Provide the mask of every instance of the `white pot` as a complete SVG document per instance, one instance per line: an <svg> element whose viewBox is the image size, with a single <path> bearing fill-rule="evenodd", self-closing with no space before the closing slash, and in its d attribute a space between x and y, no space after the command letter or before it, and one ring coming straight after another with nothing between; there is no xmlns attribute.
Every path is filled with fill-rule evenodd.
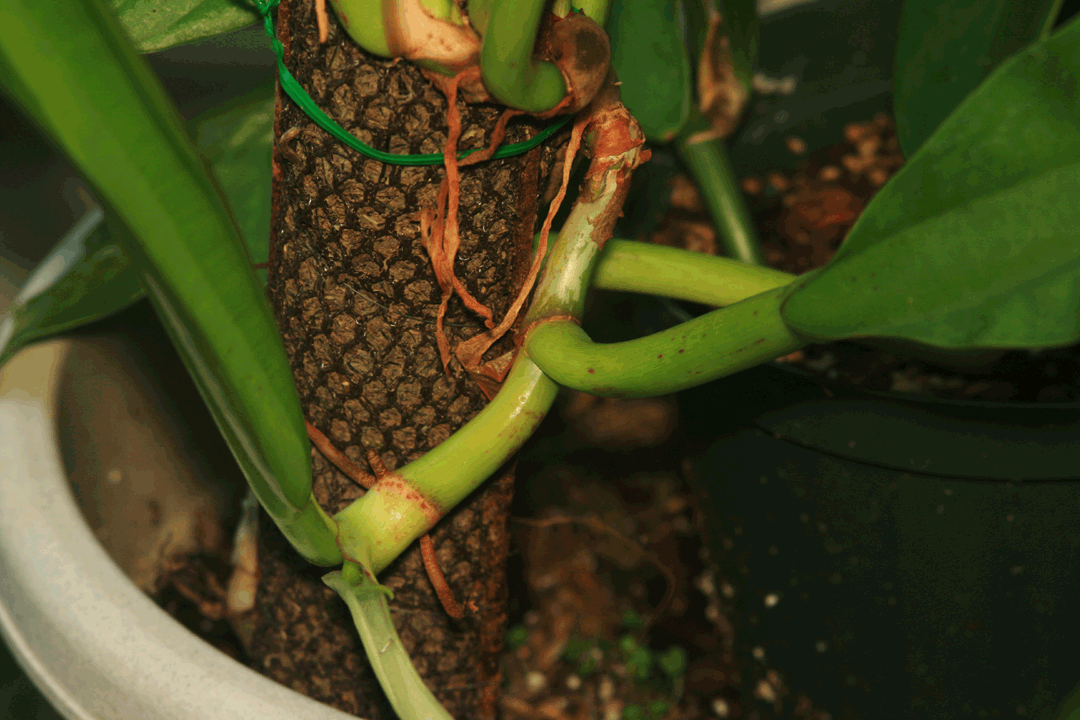
<svg viewBox="0 0 1080 720"><path fill-rule="evenodd" d="M142 592L107 553L78 508L63 467L57 429L58 382L72 343L60 340L28 348L0 370L0 630L24 670L56 709L69 720L233 720L244 718L263 720L345 720L352 717L294 692L258 674L209 646L175 621Z"/></svg>

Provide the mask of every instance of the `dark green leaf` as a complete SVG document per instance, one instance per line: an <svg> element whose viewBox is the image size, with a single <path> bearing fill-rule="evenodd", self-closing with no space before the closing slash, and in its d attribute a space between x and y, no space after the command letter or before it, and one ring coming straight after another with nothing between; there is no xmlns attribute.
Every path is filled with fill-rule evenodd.
<svg viewBox="0 0 1080 720"><path fill-rule="evenodd" d="M100 208L94 207L79 221L37 267L25 283L7 311L0 315L0 366L20 349L33 341L100 319L129 305L143 295L138 273L120 243L115 240Z"/></svg>
<svg viewBox="0 0 1080 720"><path fill-rule="evenodd" d="M331 521L311 498L310 449L292 376L266 297L252 269L238 228L167 97L102 0L13 0L7 3L0 27L0 76L31 117L71 156L104 204L107 215L123 222L135 241L127 245L150 297L259 500L297 548L312 561L327 564L341 562Z"/></svg>
<svg viewBox="0 0 1080 720"><path fill-rule="evenodd" d="M612 62L619 77L622 101L640 123L648 139L660 142L669 141L677 135L689 117L692 89L689 60L679 27L679 0L613 0L606 25L612 48Z"/></svg>
<svg viewBox="0 0 1080 720"><path fill-rule="evenodd" d="M109 5L118 18L139 52L152 52L245 27L259 21L259 16L253 5L243 0L108 0Z"/></svg>
<svg viewBox="0 0 1080 720"><path fill-rule="evenodd" d="M1046 34L1058 12L1060 0L905 0L897 46L894 74L894 101L898 136L905 154L910 157L959 103L1005 59Z"/></svg>
<svg viewBox="0 0 1080 720"><path fill-rule="evenodd" d="M252 261L258 265L268 260L270 217L271 168L274 104L274 85L270 83L226 107L217 108L193 120L190 125L196 146L212 166L214 174L228 199L244 237Z"/></svg>
<svg viewBox="0 0 1080 720"><path fill-rule="evenodd" d="M119 311L144 295L138 273L123 245L112 236L126 231L122 226L109 228L101 209L94 208L37 267L6 314L0 318L0 364L26 344L95 321ZM225 108L218 108L194 120L190 125L200 150L211 164L241 226L253 263L267 261L270 205L270 166L273 114L273 86L268 86Z"/></svg>
<svg viewBox="0 0 1080 720"><path fill-rule="evenodd" d="M830 265L801 283L784 304L783 317L795 331L818 339L870 336L902 338L949 348L1055 346L1080 339L1080 202L1080 33L1080 21L1074 21L1050 38L1007 60L955 110L896 177L872 200Z"/></svg>

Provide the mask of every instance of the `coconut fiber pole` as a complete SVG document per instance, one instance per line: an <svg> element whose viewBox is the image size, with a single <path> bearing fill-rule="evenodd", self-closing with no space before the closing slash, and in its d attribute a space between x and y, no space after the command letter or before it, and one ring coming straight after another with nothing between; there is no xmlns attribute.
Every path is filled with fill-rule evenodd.
<svg viewBox="0 0 1080 720"><path fill-rule="evenodd" d="M401 166L363 157L326 134L279 92L276 114L269 291L308 423L366 471L371 450L391 470L415 459L453 433L486 403L485 394L454 358L445 371L436 342L435 318L442 294L421 239L420 211L435 204L444 172L442 166ZM507 529L513 475L508 467L442 520L431 534L440 566L465 616L454 621L439 602L415 544L379 577L395 594L391 607L398 632L425 682L455 718L494 718L499 656L505 626ZM257 623L250 647L256 669L296 690L349 713L372 719L393 717L367 662L345 605L320 579L326 570L307 564L266 521L262 527ZM348 131L375 148L399 154L442 153L447 136L445 97L410 63L375 59L353 44L330 13L330 38L320 44L313 3L308 0L287 0L280 5L277 24L288 67L320 107ZM455 271L469 292L501 319L529 269L541 178L555 153L549 147L461 169L460 227L462 240ZM313 448L315 495L326 511L334 514L364 492ZM499 111L464 107L461 149L487 146ZM453 297L445 326L451 347L485 330L484 322ZM538 126L528 121L511 123L507 142L528 139ZM494 358L514 348L508 335L484 357Z"/></svg>

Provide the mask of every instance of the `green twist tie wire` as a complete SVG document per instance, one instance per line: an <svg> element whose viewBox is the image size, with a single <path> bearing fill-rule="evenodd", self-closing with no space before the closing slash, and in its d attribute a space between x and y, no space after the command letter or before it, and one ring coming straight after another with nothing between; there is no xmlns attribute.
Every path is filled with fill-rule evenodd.
<svg viewBox="0 0 1080 720"><path fill-rule="evenodd" d="M287 69L283 59L284 47L275 35L271 11L279 4L280 0L252 0L263 18L264 26L276 56L281 86L288 96L320 127L335 138L361 154L386 163L401 165L438 165L443 163L443 154L395 154L378 150L358 140L323 112ZM529 140L499 147L493 155L493 159L515 156L533 149L569 122L570 116L550 125ZM457 153L459 160L479 150L475 149Z"/></svg>

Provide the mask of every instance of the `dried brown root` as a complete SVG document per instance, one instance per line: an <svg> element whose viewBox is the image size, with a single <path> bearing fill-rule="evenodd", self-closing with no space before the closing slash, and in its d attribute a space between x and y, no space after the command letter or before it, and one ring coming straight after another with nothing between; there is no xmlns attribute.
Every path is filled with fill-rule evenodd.
<svg viewBox="0 0 1080 720"><path fill-rule="evenodd" d="M370 489L376 483L376 477L366 472L350 458L336 448L323 433L305 420L308 437L324 456L349 478L366 489Z"/></svg>
<svg viewBox="0 0 1080 720"><path fill-rule="evenodd" d="M319 36L319 40L320 44L327 42L329 30L329 22L326 7L326 0L315 0L315 12Z"/></svg>
<svg viewBox="0 0 1080 720"><path fill-rule="evenodd" d="M447 115L448 135L444 153L446 176L440 189L436 208L425 208L420 214L421 240L431 259L434 272L442 293L442 297L436 318L436 338L444 368L447 373L451 353L444 327L445 316L450 298L456 292L467 307L484 318L489 327L494 325L490 309L473 297L455 275L454 264L460 244L458 213L460 194L460 178L457 148L462 130L460 111L457 105L457 91L459 82L479 69L471 69L458 74L447 86L448 111Z"/></svg>
<svg viewBox="0 0 1080 720"><path fill-rule="evenodd" d="M542 228L538 247L526 279L514 301L499 325L460 344L455 353L459 360L470 374L485 376L500 383L509 369L509 363L503 363L482 365L482 357L487 350L507 332L517 318L534 285L545 258L551 226L567 191L573 160L580 146L584 131L589 121L589 115L583 115L574 125L564 161L561 186L550 206Z"/></svg>

